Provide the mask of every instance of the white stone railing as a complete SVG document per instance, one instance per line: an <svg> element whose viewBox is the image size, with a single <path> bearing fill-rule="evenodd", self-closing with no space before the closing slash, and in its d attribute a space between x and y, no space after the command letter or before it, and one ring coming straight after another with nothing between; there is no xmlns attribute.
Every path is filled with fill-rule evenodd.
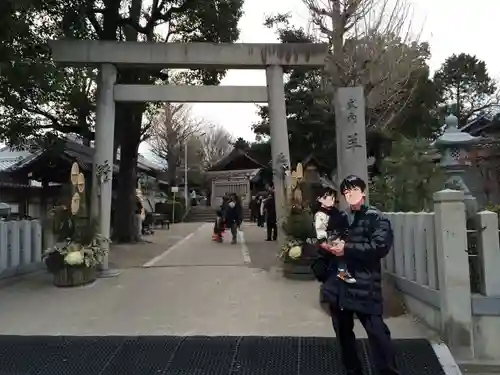
<svg viewBox="0 0 500 375"><path fill-rule="evenodd" d="M400 212L396 213L387 213L386 216L391 221L394 233L394 244L393 249L385 260L384 263L386 271L394 275L430 288L435 290L439 290L439 285L437 267L435 237L435 226L434 213L427 213L423 212L419 213L409 212L407 213Z"/></svg>
<svg viewBox="0 0 500 375"><path fill-rule="evenodd" d="M385 270L393 279L397 288L403 292L406 304L409 311L440 332L442 336L453 351L461 357L500 359L500 271L500 244L498 232L498 215L487 211L479 212L474 219L477 239L477 258L480 277L480 294L471 294L471 283L467 236L466 215L463 192L445 189L434 194L434 213L386 213L392 224L394 232L394 247L384 261Z"/></svg>
<svg viewBox="0 0 500 375"><path fill-rule="evenodd" d="M0 278L12 276L19 274L28 272L40 267L42 255L42 227L40 221L36 220L22 220L20 221L0 221Z"/></svg>

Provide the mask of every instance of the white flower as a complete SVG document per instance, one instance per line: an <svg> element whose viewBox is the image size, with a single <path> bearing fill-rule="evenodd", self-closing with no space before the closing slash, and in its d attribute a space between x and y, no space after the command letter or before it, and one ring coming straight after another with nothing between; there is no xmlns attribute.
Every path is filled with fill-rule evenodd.
<svg viewBox="0 0 500 375"><path fill-rule="evenodd" d="M291 259L297 259L301 257L302 251L300 246L295 246L291 248L290 249L288 253L288 254Z"/></svg>
<svg viewBox="0 0 500 375"><path fill-rule="evenodd" d="M82 252L78 251L72 251L67 254L64 259L65 263L69 265L79 265L83 264L84 260L84 258Z"/></svg>

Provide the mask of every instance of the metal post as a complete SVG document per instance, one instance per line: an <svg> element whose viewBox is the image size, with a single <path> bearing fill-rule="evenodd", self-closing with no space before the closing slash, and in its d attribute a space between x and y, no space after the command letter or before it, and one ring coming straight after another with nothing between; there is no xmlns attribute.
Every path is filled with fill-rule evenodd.
<svg viewBox="0 0 500 375"><path fill-rule="evenodd" d="M189 201L188 194L188 149L187 151L188 144L187 140L185 140L184 149L184 167L185 165L184 172L184 190L185 206L187 210L188 204L188 199Z"/></svg>
<svg viewBox="0 0 500 375"><path fill-rule="evenodd" d="M172 224L176 223L175 222L175 213L176 197L176 193L174 190L173 194L173 198L172 211Z"/></svg>

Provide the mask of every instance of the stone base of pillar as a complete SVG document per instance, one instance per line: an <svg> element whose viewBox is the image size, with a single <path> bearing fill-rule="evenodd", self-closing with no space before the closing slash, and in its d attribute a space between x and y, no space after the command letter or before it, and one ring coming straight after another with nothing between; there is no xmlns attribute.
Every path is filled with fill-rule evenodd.
<svg viewBox="0 0 500 375"><path fill-rule="evenodd" d="M122 273L117 269L108 268L104 269L100 269L98 273L98 278L110 278L119 276Z"/></svg>

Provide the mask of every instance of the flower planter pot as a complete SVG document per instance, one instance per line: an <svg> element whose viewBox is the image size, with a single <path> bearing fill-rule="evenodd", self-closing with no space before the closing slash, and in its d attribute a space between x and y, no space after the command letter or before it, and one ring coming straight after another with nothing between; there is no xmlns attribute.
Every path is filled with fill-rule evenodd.
<svg viewBox="0 0 500 375"><path fill-rule="evenodd" d="M96 268L82 267L66 267L55 273L53 281L54 285L58 287L72 287L85 285L90 283L96 280L97 276L97 272Z"/></svg>
<svg viewBox="0 0 500 375"><path fill-rule="evenodd" d="M285 278L296 280L314 280L315 278L313 273L312 273L310 264L304 264L294 261L285 261L283 268L283 274Z"/></svg>
<svg viewBox="0 0 500 375"><path fill-rule="evenodd" d="M312 271L311 266L313 262L316 257L316 249L315 245L308 244L304 244L302 248L302 255L299 259L295 259L285 258L283 266L283 274L285 278L296 280L315 280L315 277Z"/></svg>

